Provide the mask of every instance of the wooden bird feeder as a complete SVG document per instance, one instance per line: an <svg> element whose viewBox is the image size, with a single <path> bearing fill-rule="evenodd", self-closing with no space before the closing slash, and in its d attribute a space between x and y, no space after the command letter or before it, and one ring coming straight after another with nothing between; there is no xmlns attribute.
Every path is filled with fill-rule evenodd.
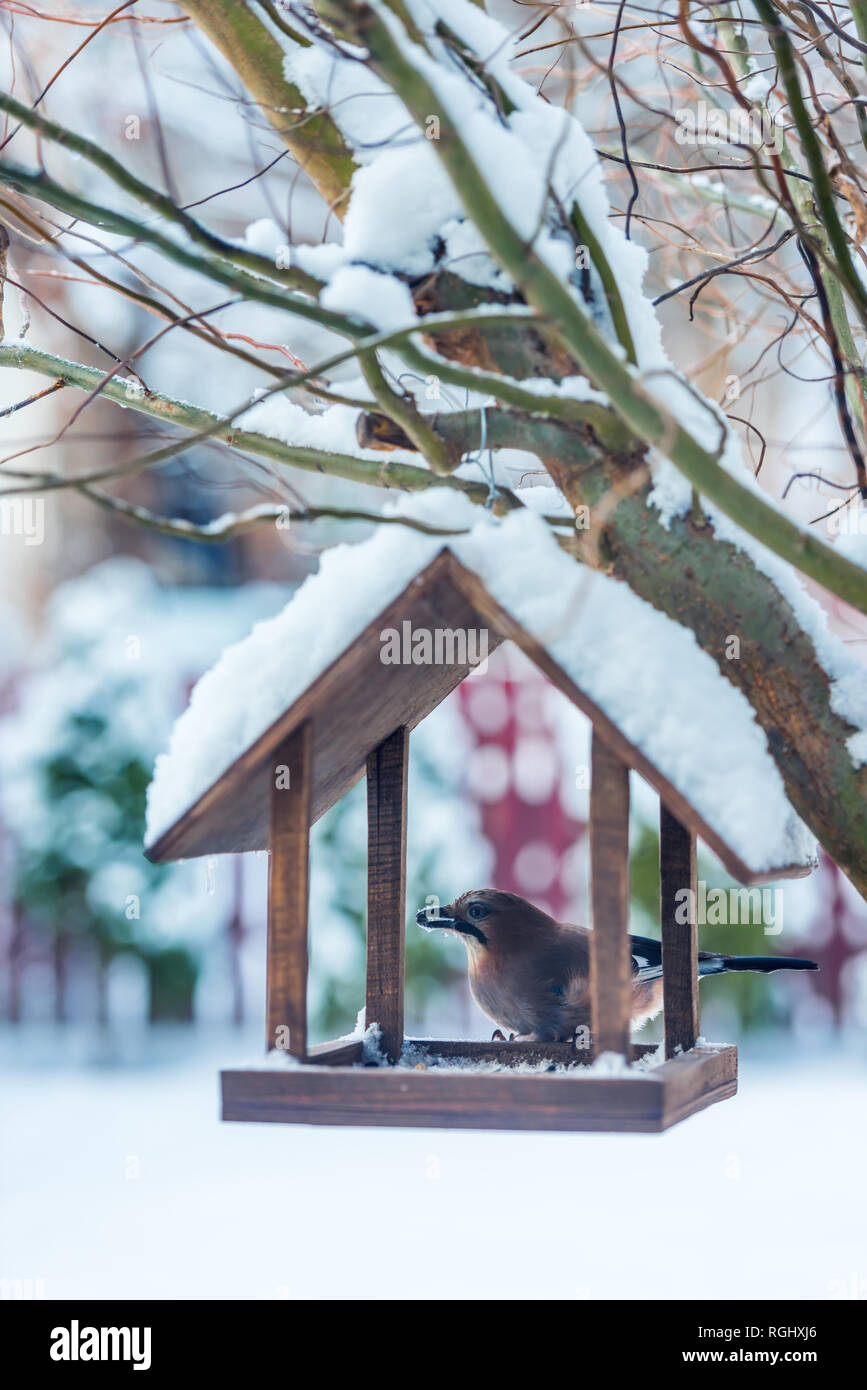
<svg viewBox="0 0 867 1390"><path fill-rule="evenodd" d="M222 1071L222 1118L235 1121L580 1131L660 1131L737 1091L737 1048L696 1044L699 1028L696 925L676 921L677 891L696 884L696 837L704 840L742 885L804 875L810 867L794 863L757 875L525 629L493 598L478 576L444 548L190 808L148 848L154 862L267 848L270 856L267 944L266 1051L284 1044L295 1064ZM308 1046L307 1023L309 841L311 826L366 773L368 840L366 1021L379 1023L388 1062L397 1063L404 1038L405 877L409 733L471 672L470 664L382 665L380 633L408 621L413 629L488 630L488 651L511 639L593 725L589 835L592 897L591 1050L578 1051L569 1043L415 1041L430 1060L458 1057L501 1064L501 1070L457 1070L439 1066L364 1065L360 1038ZM609 1075L587 1070L586 1064L605 1051L631 1061L655 1049L630 1043L629 852L629 770L642 774L660 796L660 918L664 973L665 1060L654 1067ZM515 1072L517 1062L568 1063L569 1071Z"/></svg>

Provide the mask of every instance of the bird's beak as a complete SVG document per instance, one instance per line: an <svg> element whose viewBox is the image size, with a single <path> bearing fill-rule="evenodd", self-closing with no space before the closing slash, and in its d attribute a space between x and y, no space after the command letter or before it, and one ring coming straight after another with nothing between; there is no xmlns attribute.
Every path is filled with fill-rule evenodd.
<svg viewBox="0 0 867 1390"><path fill-rule="evenodd" d="M453 929L460 919L452 916L445 915L437 908L424 908L417 913L416 920L417 924L424 929Z"/></svg>

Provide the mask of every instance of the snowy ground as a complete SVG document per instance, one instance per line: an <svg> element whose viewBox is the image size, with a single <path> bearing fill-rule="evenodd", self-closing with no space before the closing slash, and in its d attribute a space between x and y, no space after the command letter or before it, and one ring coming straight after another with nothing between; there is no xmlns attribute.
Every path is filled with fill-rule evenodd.
<svg viewBox="0 0 867 1390"><path fill-rule="evenodd" d="M842 1052L742 1058L741 1094L660 1137L531 1135L227 1125L216 1121L216 1066L252 1056L237 1037L204 1046L175 1040L158 1060L94 1065L92 1041L63 1042L67 1063L45 1067L46 1033L34 1050L20 1032L0 1037L3 1066L0 1156L0 1277L6 1298L33 1284L49 1298L553 1298L817 1298L867 1296L867 1193L864 1178L867 1060L863 1046Z"/></svg>

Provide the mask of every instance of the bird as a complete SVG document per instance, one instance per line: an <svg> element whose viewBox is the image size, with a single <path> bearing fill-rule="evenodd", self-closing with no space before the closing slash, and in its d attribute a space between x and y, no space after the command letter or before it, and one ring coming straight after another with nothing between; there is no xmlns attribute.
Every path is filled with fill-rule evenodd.
<svg viewBox="0 0 867 1390"><path fill-rule="evenodd" d="M416 924L429 931L444 931L460 937L467 950L469 985L476 1003L496 1026L495 1037L517 1041L549 1042L574 1040L577 1030L590 1024L589 976L590 930L559 921L516 894L493 889L468 890L449 905L424 907L417 913ZM663 1002L661 941L631 934L632 978L631 1024L636 1028L660 1012ZM816 970L819 965L807 959L776 956L731 956L703 950L698 953L698 977L739 971Z"/></svg>

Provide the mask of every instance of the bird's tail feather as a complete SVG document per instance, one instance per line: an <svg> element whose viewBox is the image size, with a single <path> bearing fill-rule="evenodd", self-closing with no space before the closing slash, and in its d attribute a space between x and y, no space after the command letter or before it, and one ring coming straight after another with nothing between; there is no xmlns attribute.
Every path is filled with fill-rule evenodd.
<svg viewBox="0 0 867 1390"><path fill-rule="evenodd" d="M769 973L781 970L819 970L818 963L802 958L775 956L740 956L712 955L699 961L699 975L733 972L751 971Z"/></svg>

